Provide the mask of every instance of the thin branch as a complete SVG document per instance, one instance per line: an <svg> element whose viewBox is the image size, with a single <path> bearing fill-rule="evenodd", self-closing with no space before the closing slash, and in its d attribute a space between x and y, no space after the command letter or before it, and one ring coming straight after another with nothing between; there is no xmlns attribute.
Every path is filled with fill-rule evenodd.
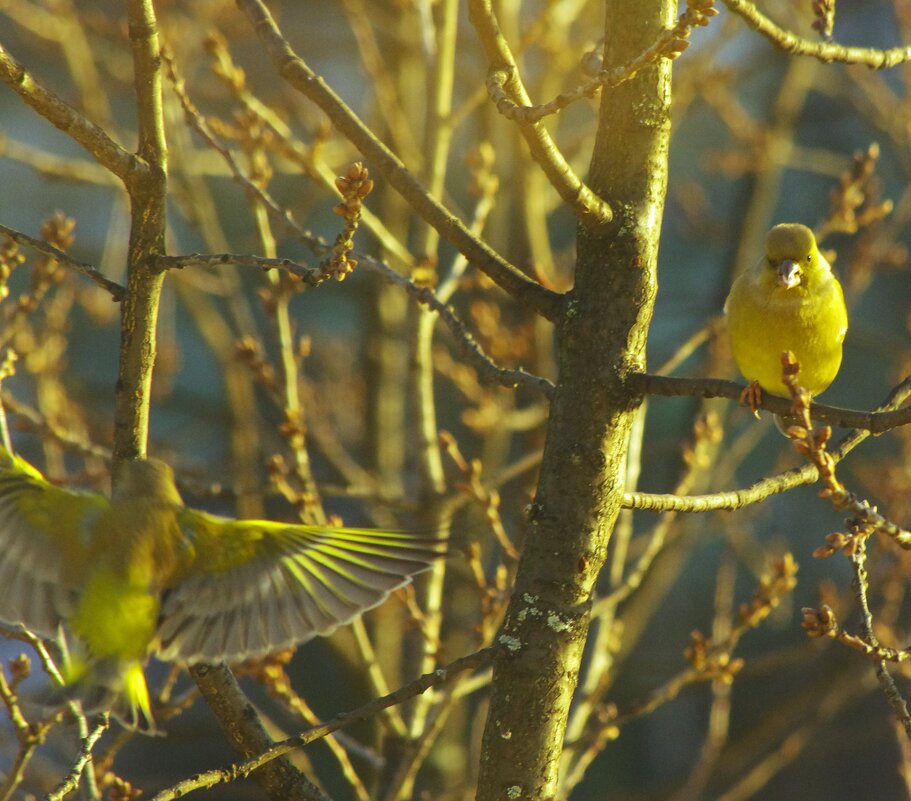
<svg viewBox="0 0 911 801"><path fill-rule="evenodd" d="M77 142L102 165L127 183L137 174L145 171L145 166L141 160L110 138L105 131L90 121L75 109L42 85L0 45L0 78L35 111Z"/></svg>
<svg viewBox="0 0 911 801"><path fill-rule="evenodd" d="M587 745L566 781L571 787L580 780L593 759L611 739L616 739L622 727L635 720L652 713L661 706L675 699L683 689L694 683L704 681L720 681L730 684L743 667L743 659L731 657L742 637L759 626L795 587L798 567L790 553L786 553L774 560L768 571L761 576L753 598L740 606L734 623L723 638L717 641L703 636L698 630L691 633L691 643L684 653L690 665L621 713L611 706L602 707L602 715L592 716L586 729L574 745Z"/></svg>
<svg viewBox="0 0 911 801"><path fill-rule="evenodd" d="M37 654L43 669L57 686L63 686L65 683L63 678L47 648L44 640L23 626L10 627L0 624L0 637L21 641L29 644Z"/></svg>
<svg viewBox="0 0 911 801"><path fill-rule="evenodd" d="M613 219L613 211L607 203L587 186L574 172L543 125L535 121L517 117L516 121L534 159L565 203L586 226L604 225ZM503 111L502 101L508 101L516 107L530 105L530 99L522 83L517 65L508 44L500 31L490 0L469 0L469 18L476 30L486 53L489 65L488 89L499 110Z"/></svg>
<svg viewBox="0 0 911 801"><path fill-rule="evenodd" d="M206 789L245 777L274 760L324 737L338 729L373 716L386 707L397 705L424 692L428 689L446 683L462 672L479 668L489 663L500 648L493 646L472 653L417 679L387 695L373 700L354 710L340 715L330 721L306 730L300 734L277 743L259 755L225 769L208 771L176 784L153 797L150 801L171 801L199 789Z"/></svg>
<svg viewBox="0 0 911 801"><path fill-rule="evenodd" d="M26 769L36 749L44 740L50 727L48 723L31 724L25 717L22 711L16 691L17 687L30 671L30 661L22 654L17 660L11 660L10 668L13 673L12 682L8 682L4 671L0 667L0 699L5 707L18 741L19 747L15 757L5 772L4 782L0 787L0 800L7 801L11 798L23 781Z"/></svg>
<svg viewBox="0 0 911 801"><path fill-rule="evenodd" d="M839 631L834 615L825 606L821 614L804 609L804 626L812 637L824 635L836 638L873 658L880 686L907 735L911 740L911 717L906 703L888 670L887 661L902 661L909 656L908 652L881 646L874 630L873 617L868 600L869 581L866 566L866 540L875 530L890 537L902 548L911 549L911 534L879 513L877 509L850 492L838 479L835 472L835 462L825 447L831 432L829 427L814 428L809 413L809 393L799 385L799 365L792 352L782 353L783 380L791 397L796 421L786 430L796 449L816 466L824 484L820 496L829 499L838 511L849 511L854 515L845 522L849 535L835 534L828 538L831 547L818 550L814 555L826 557L836 549L843 549L850 557L854 571L854 587L857 602L862 614L864 641Z"/></svg>
<svg viewBox="0 0 911 801"><path fill-rule="evenodd" d="M868 582L865 564L865 542L859 542L850 557L855 574L854 583L856 599L860 608L864 635L860 636L853 634L841 627L832 608L824 603L819 609L808 607L802 609L802 625L810 637L831 639L873 660L879 668L884 662L901 663L911 658L911 651L882 645L875 633L873 626L873 618L868 601Z"/></svg>
<svg viewBox="0 0 911 801"><path fill-rule="evenodd" d="M521 303L525 304L551 321L557 318L563 305L562 296L542 286L516 268L470 232L467 227L444 206L430 195L399 159L366 127L360 119L335 93L293 50L281 33L270 13L261 0L237 0L237 4L246 15L270 56L279 74L292 86L322 109L341 133L354 144L371 164L417 213L437 230L441 236L466 256L472 264L483 271L503 289Z"/></svg>
<svg viewBox="0 0 911 801"><path fill-rule="evenodd" d="M0 405L5 411L15 415L21 419L18 424L28 430L36 432L42 437L47 437L70 451L97 458L109 463L112 457L110 449L93 443L84 437L51 421L38 410L15 398L5 387L0 393Z"/></svg>
<svg viewBox="0 0 911 801"><path fill-rule="evenodd" d="M349 27L356 43L360 61L373 89L376 99L376 111L382 118L388 130L393 147L416 169L420 167L424 157L421 146L417 141L408 116L403 105L399 87L386 62L383 51L383 47L371 22L366 0L342 0L341 5L347 18Z"/></svg>
<svg viewBox="0 0 911 801"><path fill-rule="evenodd" d="M568 92L562 93L549 102L538 105L526 105L516 102L511 95L525 92L510 91L509 84L520 82L513 62L508 63L505 68L491 71L487 81L488 93L502 115L510 119L523 123L534 123L549 115L557 113L579 100L591 97L603 87L615 87L632 78L641 70L663 58L674 60L690 45L689 38L694 27L706 26L710 18L719 13L712 7L715 0L705 0L701 4L693 3L681 14L676 25L661 32L652 43L634 58L619 66L609 69L602 69L591 79Z"/></svg>
<svg viewBox="0 0 911 801"><path fill-rule="evenodd" d="M453 334L462 355L472 362L479 373L480 378L488 382L508 387L526 386L542 393L549 399L554 395L554 385L548 379L529 373L520 368L515 369L501 368L487 356L453 310L439 299L430 288L417 285L381 261L362 257L360 263L376 271L386 280L403 288L411 297L437 313Z"/></svg>
<svg viewBox="0 0 911 801"><path fill-rule="evenodd" d="M474 363L481 376L490 382L509 387L528 385L550 397L553 392L553 384L546 379L528 373L521 369L511 370L500 368L485 354L457 316L446 304L439 300L429 287L420 286L394 270L384 262L367 255L355 253L359 264L379 272L386 280L403 288L413 298L437 313L453 334L463 354ZM309 248L319 256L331 251L331 247L325 240L304 229L263 189L245 175L231 152L221 144L193 103L185 89L185 84L177 72L172 56L166 52L164 58L175 90L190 125L225 159L235 178L246 192L262 203L268 211L285 225ZM165 266L180 266L183 257L159 257L158 264ZM268 265L281 269L291 269L284 264L285 260L269 260ZM218 263L219 255L202 257L210 266Z"/></svg>
<svg viewBox="0 0 911 801"><path fill-rule="evenodd" d="M230 149L221 142L192 100L186 90L185 81L179 72L173 55L166 47L162 54L172 87L183 109L187 122L226 163L234 179L253 202L262 204L273 216L283 224L309 249L316 255L323 256L332 248L325 240L300 226L293 218L290 212L282 208L266 190L247 175Z"/></svg>
<svg viewBox="0 0 911 801"><path fill-rule="evenodd" d="M134 89L136 94L139 138L138 153L153 171L166 171L167 151L164 128L164 115L162 103L162 77L158 26L151 0L132 0L128 5L128 33L133 56L134 74Z"/></svg>
<svg viewBox="0 0 911 801"><path fill-rule="evenodd" d="M204 699L216 717L225 736L234 750L246 759L256 754L271 753L275 745L265 728L261 718L247 698L227 665L222 663L215 665L198 664L189 667L189 673L197 684ZM330 801L327 795L279 753L256 777L269 798L285 801ZM196 785L193 778L175 785L184 791L166 790L155 798L176 798L206 784ZM213 782L230 781L239 776L233 768L228 771L211 771L222 778Z"/></svg>
<svg viewBox="0 0 911 801"><path fill-rule="evenodd" d="M629 384L639 393L664 396L690 396L708 398L727 398L739 401L745 386L733 381L709 378L702 379L682 378L640 373L634 373L629 376ZM814 403L810 406L811 418L829 425L862 430L877 434L911 423L911 407L900 409L890 406L891 411L861 411ZM788 415L792 408L791 402L784 398L764 393L757 407L781 415ZM911 377L904 380L896 390L907 385L911 388Z"/></svg>
<svg viewBox="0 0 911 801"><path fill-rule="evenodd" d="M825 63L838 62L850 64L860 64L876 69L884 69L893 67L911 60L911 47L901 47L884 50L879 49L847 46L825 41L812 41L799 36L779 26L747 0L723 0L728 9L744 18L748 25L771 41L775 46L793 55L808 56L816 58Z"/></svg>
<svg viewBox="0 0 911 801"><path fill-rule="evenodd" d="M65 779L61 782L50 792L45 797L46 801L61 801L69 793L77 787L81 776L86 766L92 758L92 750L97 741L107 729L109 724L106 714L89 733L83 741L78 755Z"/></svg>
<svg viewBox="0 0 911 801"><path fill-rule="evenodd" d="M365 623L362 617L358 617L352 622L351 631L356 643L362 661L361 666L366 669L366 677L370 685L371 690L375 697L389 695L389 686L382 667L378 658ZM383 710L383 717L386 727L397 737L403 739L407 737L407 726L400 710L393 705Z"/></svg>
<svg viewBox="0 0 911 801"><path fill-rule="evenodd" d="M90 279L102 289L109 293L114 301L122 301L126 291L125 287L107 278L91 265L77 260L45 241L36 239L16 230L0 224L0 234L20 244L34 249L64 266L77 271Z"/></svg>
<svg viewBox="0 0 911 801"><path fill-rule="evenodd" d="M337 176L320 155L319 148L305 146L294 134L288 123L270 107L258 99L247 87L245 73L234 64L226 42L219 35L215 34L208 39L208 47L215 60L214 74L224 80L227 87L246 110L260 120L278 140L279 147L302 168L305 175L340 198L341 193L336 185ZM411 265L414 261L409 251L396 235L389 230L376 214L365 207L361 210L363 223L371 232L389 256L407 265ZM352 30L355 26L355 20L351 16ZM382 110L385 104L378 104Z"/></svg>
<svg viewBox="0 0 911 801"><path fill-rule="evenodd" d="M797 451L816 467L823 486L819 496L829 500L836 510L849 512L851 516L845 524L850 534L846 536L838 534L837 545L830 540L830 548L842 548L853 551L868 536L874 532L884 534L905 550L911 550L911 533L878 512L877 508L850 491L836 476L835 461L826 446L832 430L829 426L814 427L810 417L810 393L798 384L800 366L791 351L782 354L783 380L791 396L793 405L793 422L788 426L786 433Z"/></svg>
<svg viewBox="0 0 911 801"><path fill-rule="evenodd" d="M267 656L262 661L254 661L250 669L250 675L265 688L270 695L281 701L284 707L298 717L304 725L315 726L322 722L309 705L293 688L286 667L294 653L294 648ZM375 768L381 767L383 760L379 755L343 732L329 734L325 739L326 745L334 756L343 775L357 801L370 801L370 796L361 778L352 763L352 756L359 757ZM358 622L363 623L362 619L358 618L354 625Z"/></svg>
<svg viewBox="0 0 911 801"><path fill-rule="evenodd" d="M873 661L878 682L892 709L907 736L911 740L911 716L906 703L888 670L888 662L901 663L911 657L911 651L882 646L874 630L873 617L868 600L869 581L866 566L866 540L861 538L857 542L849 555L854 573L855 598L861 613L863 637L852 634L841 628L834 612L827 604L818 609L806 608L802 610L803 619L802 626L812 638L829 638L864 655Z"/></svg>
<svg viewBox="0 0 911 801"><path fill-rule="evenodd" d="M234 254L230 253L210 254L193 253L185 256L159 256L156 261L157 265L163 269L182 269L186 267L216 267L229 265L244 266L255 266L264 270L277 269L282 270L300 279L309 286L318 286L330 276L318 268L314 268L286 258L270 258L248 254ZM0 233L4 230L0 225Z"/></svg>
<svg viewBox="0 0 911 801"><path fill-rule="evenodd" d="M651 531L648 543L621 581L612 582L614 586L605 596L594 603L592 609L592 617L604 617L613 614L616 607L640 587L648 574L653 562L665 548L670 538L678 538L682 529L672 527L678 513L668 510L662 516ZM714 414L698 420L694 428L694 439L692 445L683 451L685 470L673 493L673 497L683 497L703 472L706 464L711 464L716 458L723 434L720 424Z"/></svg>
<svg viewBox="0 0 911 801"><path fill-rule="evenodd" d="M851 558L855 576L854 584L857 600L861 609L864 633L867 642L874 648L881 648L873 628L873 619L867 598L868 580L866 565L866 543L861 541ZM907 737L911 740L911 717L907 704L889 671L886 659L880 658L875 661L876 675L882 691L893 710L897 720L902 726Z"/></svg>
<svg viewBox="0 0 911 801"><path fill-rule="evenodd" d="M815 465L809 464L760 480L748 488L704 495L684 496L670 494L624 493L622 505L627 508L655 511L704 512L719 510L733 510L763 500L771 495L783 492L798 486L815 482L819 477L819 472ZM901 405L911 393L911 376L893 389L886 401L875 411L866 416L885 414ZM845 436L831 455L836 463L871 434L869 430L857 429ZM715 380L673 379L635 373L635 380L645 377L650 385L656 379L662 386L666 382L669 387L678 386L680 382L696 385L730 385L734 388L739 387L733 382ZM707 397L730 397L726 389L724 393ZM764 396L763 402L780 399ZM815 413L819 406L813 405L810 411Z"/></svg>

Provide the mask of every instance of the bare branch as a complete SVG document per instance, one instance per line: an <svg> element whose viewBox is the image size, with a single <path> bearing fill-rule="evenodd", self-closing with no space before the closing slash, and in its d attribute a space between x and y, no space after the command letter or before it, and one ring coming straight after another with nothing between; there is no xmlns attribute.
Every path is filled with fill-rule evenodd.
<svg viewBox="0 0 911 801"><path fill-rule="evenodd" d="M629 384L643 394L667 396L693 396L707 398L726 398L738 401L745 387L737 382L721 379L696 379L672 377L641 373L629 376ZM816 403L811 403L810 412L813 419L830 425L865 430L875 435L911 423L911 407L899 409L889 404L888 410L865 411L848 409ZM788 415L792 409L792 403L785 398L763 393L759 408L781 415ZM895 388L894 393L911 388L911 376Z"/></svg>
<svg viewBox="0 0 911 801"><path fill-rule="evenodd" d="M66 777L51 792L46 795L46 801L60 801L77 787L84 769L91 759L94 746L103 733L107 730L109 722L106 714L99 721L83 741L78 755Z"/></svg>
<svg viewBox="0 0 911 801"><path fill-rule="evenodd" d="M607 70L601 69L594 78L544 104L536 105L524 105L515 101L511 95L520 93L509 89L510 83L519 84L519 79L513 61L507 68L491 71L487 81L488 93L500 112L509 119L524 123L533 123L558 112L580 100L591 97L603 87L614 87L634 77L639 71L662 58L675 59L689 46L689 38L694 27L700 27L708 24L709 19L719 13L713 7L714 0L708 0L700 5L692 4L681 14L676 25L663 31L653 42L638 55L624 64ZM506 46L499 39L497 43ZM519 86L523 95L525 89Z"/></svg>
<svg viewBox="0 0 911 801"><path fill-rule="evenodd" d="M446 683L462 672L479 668L489 663L500 647L492 646L472 653L417 679L387 695L373 700L355 710L339 715L332 720L309 729L296 736L277 743L259 755L223 770L214 770L199 774L157 794L150 801L171 801L198 789L208 788L245 777L276 759L316 741L345 726L371 717L386 707L397 705L424 692L428 689Z"/></svg>
<svg viewBox="0 0 911 801"><path fill-rule="evenodd" d="M0 233L18 243L29 247L45 255L61 264L86 276L101 288L110 294L113 300L118 302L122 300L126 291L125 287L107 278L93 266L77 260L45 241L36 239L16 230L0 224Z"/></svg>
<svg viewBox="0 0 911 801"><path fill-rule="evenodd" d="M702 495L689 496L632 492L624 493L622 505L627 508L656 511L702 512L720 510L733 510L763 500L771 495L783 492L798 486L815 482L819 477L819 472L815 465L808 464L762 480L745 489ZM863 413L868 416L886 414L902 404L911 393L911 376L893 389L886 401L874 413ZM869 429L855 429L843 438L831 455L836 463L871 434ZM659 383L669 382L668 387L679 381L693 384L730 385L736 389L742 389L736 383L714 379L703 382L697 379L669 379L661 377ZM724 393L707 397L732 397L725 388ZM780 399L764 395L764 401ZM649 382L659 377L648 375ZM818 407L812 404L811 413ZM646 375L637 373L637 378Z"/></svg>
<svg viewBox="0 0 911 801"><path fill-rule="evenodd" d="M0 45L0 78L30 106L38 113L85 148L96 160L126 183L133 179L134 173L144 171L145 166L141 160L117 143L102 129L90 121L79 112L41 84Z"/></svg>
<svg viewBox="0 0 911 801"><path fill-rule="evenodd" d="M901 47L884 50L869 48L847 46L825 41L811 41L781 27L766 16L749 0L723 0L728 9L744 18L748 25L771 41L775 46L793 55L810 56L826 63L836 62L865 65L875 69L884 69L893 67L911 60L911 47Z"/></svg>
<svg viewBox="0 0 911 801"><path fill-rule="evenodd" d="M361 257L361 264L378 272L384 279L401 287L414 299L436 312L451 331L462 354L472 362L483 380L508 387L527 386L539 391L549 398L553 397L554 385L547 379L531 374L520 368L512 369L500 367L487 356L452 309L438 298L430 288L420 286L401 275L383 262L374 259Z"/></svg>
<svg viewBox="0 0 911 801"><path fill-rule="evenodd" d="M217 267L229 265L258 267L264 270L277 269L284 271L300 279L309 286L317 286L325 281L329 276L321 270L286 258L270 258L249 254L234 254L230 253L210 254L193 253L185 256L161 256L156 259L157 265L164 269L182 269L186 267ZM0 233L4 229L0 225Z"/></svg>
<svg viewBox="0 0 911 801"><path fill-rule="evenodd" d="M371 164L410 205L449 242L514 298L552 321L557 318L563 305L561 295L545 288L524 274L472 234L465 225L437 200L430 195L399 159L363 123L359 118L335 93L293 50L281 33L266 6L259 0L237 0L237 4L247 16L281 76L290 84L323 110L335 125L360 151Z"/></svg>
<svg viewBox="0 0 911 801"><path fill-rule="evenodd" d="M545 128L536 121L517 116L516 121L535 161L542 169L553 187L568 206L584 224L591 226L610 222L614 214L609 205L583 182L570 167ZM505 38L500 31L490 0L470 0L469 5L469 17L476 29L486 53L489 65L488 91L501 113L509 102L515 107L528 106L530 99L522 83L516 63Z"/></svg>

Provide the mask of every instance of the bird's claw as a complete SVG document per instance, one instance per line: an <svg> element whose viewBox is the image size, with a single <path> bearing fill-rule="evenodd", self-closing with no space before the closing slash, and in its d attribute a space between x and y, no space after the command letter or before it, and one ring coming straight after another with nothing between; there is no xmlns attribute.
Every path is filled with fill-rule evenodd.
<svg viewBox="0 0 911 801"><path fill-rule="evenodd" d="M760 419L759 410L762 400L762 390L758 382L754 380L741 392L739 400L742 405L749 405L753 415L756 419Z"/></svg>

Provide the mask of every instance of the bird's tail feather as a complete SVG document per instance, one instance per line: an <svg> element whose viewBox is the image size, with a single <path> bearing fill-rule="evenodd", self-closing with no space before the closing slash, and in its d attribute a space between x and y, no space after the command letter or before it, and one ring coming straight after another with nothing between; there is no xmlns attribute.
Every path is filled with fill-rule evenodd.
<svg viewBox="0 0 911 801"><path fill-rule="evenodd" d="M151 702L141 662L134 660L124 660L113 658L104 658L99 660L85 661L74 659L68 661L63 670L65 685L51 689L42 700L46 705L58 705L67 701L79 700L86 714L108 712L126 727L147 734L159 734L151 708Z"/></svg>

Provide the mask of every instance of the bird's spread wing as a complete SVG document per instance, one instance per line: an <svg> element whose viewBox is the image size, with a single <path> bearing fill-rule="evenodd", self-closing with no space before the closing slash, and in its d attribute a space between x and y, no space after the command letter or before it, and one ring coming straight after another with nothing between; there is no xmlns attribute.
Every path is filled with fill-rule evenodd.
<svg viewBox="0 0 911 801"><path fill-rule="evenodd" d="M41 636L54 637L60 623L71 613L76 601L79 576L85 568L90 536L97 521L108 510L108 501L102 496L94 493L70 491L50 484L28 463L0 448L0 620L13 624L20 623Z"/></svg>
<svg viewBox="0 0 911 801"><path fill-rule="evenodd" d="M444 553L439 541L403 533L224 519L190 509L181 512L180 525L195 554L192 566L168 589L162 602L158 655L163 659L191 663L254 658L325 635L383 601L393 590L408 583L411 576L426 569Z"/></svg>

